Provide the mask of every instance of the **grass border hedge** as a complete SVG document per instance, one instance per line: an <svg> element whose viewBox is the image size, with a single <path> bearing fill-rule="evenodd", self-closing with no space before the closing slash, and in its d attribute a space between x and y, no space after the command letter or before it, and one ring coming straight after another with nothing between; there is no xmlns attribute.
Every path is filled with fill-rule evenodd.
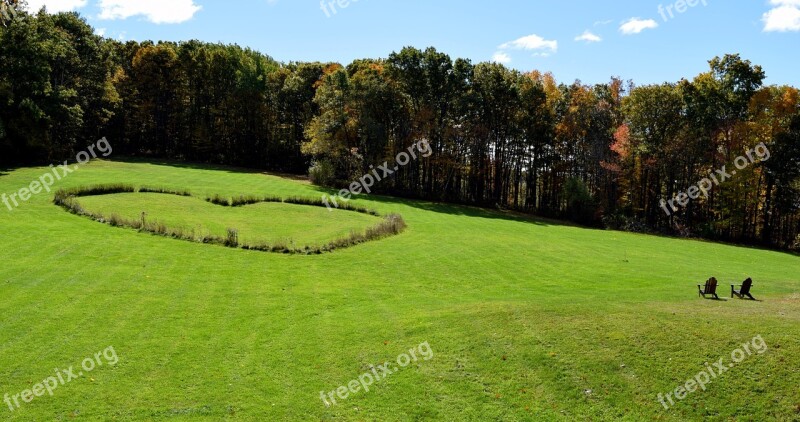
<svg viewBox="0 0 800 422"><path fill-rule="evenodd" d="M199 243L220 245L233 248L274 253L311 255L324 253L355 246L359 244L400 234L407 226L401 215L392 213L382 216L376 210L342 204L337 209L382 217L382 221L376 225L368 228L363 232L351 231L350 235L332 241L322 245L307 245L303 247L295 247L283 242L246 244L240 243L238 229L229 228L225 237L210 235L196 235L193 230L188 232L179 228L171 228L158 221L148 221L144 215L138 220L126 219L114 213L108 216L93 213L84 209L76 199L80 197L126 193L150 193L165 194L186 197L195 197L189 191L164 188L143 186L138 188L132 185L120 184L104 184L65 189L60 189L54 194L53 203L73 214L89 218L95 221L115 227L132 228L146 233ZM283 203L308 206L328 207L321 199L299 197L251 196L226 197L215 195L204 200L218 206L237 207L261 203Z"/></svg>

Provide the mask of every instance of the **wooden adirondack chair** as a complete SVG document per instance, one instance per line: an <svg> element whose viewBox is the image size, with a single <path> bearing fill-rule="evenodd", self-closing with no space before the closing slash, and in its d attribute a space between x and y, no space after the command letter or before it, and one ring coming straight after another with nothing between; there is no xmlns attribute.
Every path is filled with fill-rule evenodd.
<svg viewBox="0 0 800 422"><path fill-rule="evenodd" d="M738 291L736 289L736 285L731 285L731 299L735 296L741 299L748 298L751 300L756 300L751 294L750 292L753 282L751 278L747 278L743 283Z"/></svg>
<svg viewBox="0 0 800 422"><path fill-rule="evenodd" d="M716 292L718 282L716 278L712 277L706 282L705 287L699 285L697 286L699 291L699 295L706 299L706 296L712 296L716 299L720 299L719 298Z"/></svg>

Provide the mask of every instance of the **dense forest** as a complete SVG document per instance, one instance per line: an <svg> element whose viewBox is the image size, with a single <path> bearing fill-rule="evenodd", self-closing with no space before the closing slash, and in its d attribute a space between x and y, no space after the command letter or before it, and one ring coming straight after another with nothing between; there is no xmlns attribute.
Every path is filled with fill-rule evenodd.
<svg viewBox="0 0 800 422"><path fill-rule="evenodd" d="M309 173L315 183L340 188L422 139L428 141L434 153L427 159L415 160L375 186L372 191L400 196L492 207L573 220L590 225L764 245L779 248L800 248L800 93L792 86L764 86L765 71L734 53L711 59L708 72L676 82L642 86L613 77L605 84L559 83L551 73L514 71L499 64L456 59L434 49L405 48L382 59L360 59L346 66L335 63L280 63L259 52L237 46L198 42L121 42L101 37L76 13L45 14L7 13L14 0L0 0L3 4L0 29L0 164L11 166L60 162L103 136L113 145L115 156L136 156L232 165L294 173ZM729 173L735 160L762 143L770 152L768 161L756 161L698 198L668 214L663 204L726 166Z"/></svg>

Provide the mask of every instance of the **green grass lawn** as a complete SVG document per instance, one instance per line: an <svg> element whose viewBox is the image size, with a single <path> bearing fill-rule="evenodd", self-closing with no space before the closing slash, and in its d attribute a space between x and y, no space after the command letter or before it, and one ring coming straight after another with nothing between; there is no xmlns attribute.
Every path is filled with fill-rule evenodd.
<svg viewBox="0 0 800 422"><path fill-rule="evenodd" d="M106 216L116 213L126 219L138 221L142 212L146 212L146 218L161 222L168 226L199 234L208 234L224 237L228 228L239 230L239 240L243 243L280 243L299 246L323 244L346 236L352 231L362 232L381 221L379 217L342 210L282 203L262 203L233 208L215 205L195 197L183 197L166 194L140 193L127 193L110 195L81 197L77 200L87 211Z"/></svg>
<svg viewBox="0 0 800 422"><path fill-rule="evenodd" d="M40 194L11 212L0 208L0 394L17 394L112 345L120 361L114 366L104 365L13 411L0 402L0 420L379 420L383 421L430 420L796 420L800 417L800 258L791 254L708 243L587 229L471 208L377 197L352 203L402 215L409 226L403 234L322 255L280 255L185 242L106 225L67 213L51 203L52 194ZM354 213L276 204L239 209L212 208L196 198L125 195L80 198L82 203L123 213L162 213L179 223L219 229L234 223L262 234L315 240L367 225L376 218ZM60 181L57 188L104 183L122 183L187 189L200 198L215 194L319 197L321 190L301 181L232 169L97 161ZM656 396L671 391L723 356L728 363L732 351L761 334L769 350L750 357L666 411ZM433 352L431 360L419 360L329 408L320 398L320 391L331 391L426 341ZM701 300L695 286L713 275L719 279L724 297L729 285L753 276L755 296L764 302ZM46 167L0 171L0 193L10 194L38 179Z"/></svg>

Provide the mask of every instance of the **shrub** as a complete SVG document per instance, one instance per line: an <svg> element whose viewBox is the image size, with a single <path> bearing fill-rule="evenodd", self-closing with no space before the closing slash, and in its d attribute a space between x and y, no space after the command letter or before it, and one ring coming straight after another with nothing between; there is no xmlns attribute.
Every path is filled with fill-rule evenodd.
<svg viewBox="0 0 800 422"><path fill-rule="evenodd" d="M268 244L264 243L257 243L259 244L251 245L243 245L242 248L246 250L249 250L265 252L270 252L271 248Z"/></svg>
<svg viewBox="0 0 800 422"><path fill-rule="evenodd" d="M273 252L286 253L290 253L292 252L288 245L285 243L281 242L277 242L271 247L270 251Z"/></svg>
<svg viewBox="0 0 800 422"><path fill-rule="evenodd" d="M127 224L124 226L132 228L136 230L141 230L144 225L144 219L139 219L141 220L127 220L125 223Z"/></svg>
<svg viewBox="0 0 800 422"><path fill-rule="evenodd" d="M221 237L209 234L204 236L200 239L200 242L206 244L215 244L222 245L225 243L225 239L221 238Z"/></svg>
<svg viewBox="0 0 800 422"><path fill-rule="evenodd" d="M55 192L53 200L53 203L60 206L65 206L66 203L71 197L68 192L64 189L60 189Z"/></svg>
<svg viewBox="0 0 800 422"><path fill-rule="evenodd" d="M231 204L229 199L221 197L219 194L215 194L213 197L207 198L206 197L206 201L216 205L225 206L230 206Z"/></svg>
<svg viewBox="0 0 800 422"><path fill-rule="evenodd" d="M235 197L231 199L230 206L234 207L238 207L246 205L255 204L263 202L263 200L254 196L238 196L240 197Z"/></svg>
<svg viewBox="0 0 800 422"><path fill-rule="evenodd" d="M335 180L335 168L331 162L327 160L321 160L313 163L311 168L309 170L309 177L312 183L321 186L331 186Z"/></svg>
<svg viewBox="0 0 800 422"><path fill-rule="evenodd" d="M627 219L624 226L622 228L623 231L638 233L642 233L646 234L652 232L644 219L632 217Z"/></svg>
<svg viewBox="0 0 800 422"><path fill-rule="evenodd" d="M315 198L293 197L285 198L283 202L293 204L313 206L324 207L326 206L321 198Z"/></svg>
<svg viewBox="0 0 800 422"><path fill-rule="evenodd" d="M108 219L108 223L112 226L117 227L124 226L125 224L125 220L115 213L113 213Z"/></svg>
<svg viewBox="0 0 800 422"><path fill-rule="evenodd" d="M167 228L165 224L161 222L154 222L152 226L152 231L157 234L162 235L168 234L167 233Z"/></svg>
<svg viewBox="0 0 800 422"><path fill-rule="evenodd" d="M800 234L798 234L798 235L794 242L790 247L791 250L795 251L800 252Z"/></svg>
<svg viewBox="0 0 800 422"><path fill-rule="evenodd" d="M133 186L121 184L108 184L106 185L95 185L84 187L65 189L59 189L54 195L54 203L61 205L67 198L74 197L102 195L121 193L130 193L135 192L135 188Z"/></svg>
<svg viewBox="0 0 800 422"><path fill-rule="evenodd" d="M284 202L282 198L274 196L269 196L259 197L251 195L246 196L242 195L242 196L232 198L230 202L230 206L235 207L261 203L280 203Z"/></svg>
<svg viewBox="0 0 800 422"><path fill-rule="evenodd" d="M594 216L597 210L594 200L588 188L584 182L577 178L569 178L565 184L563 193L567 203L567 211L571 219L576 222L584 224L588 224L594 222Z"/></svg>
<svg viewBox="0 0 800 422"><path fill-rule="evenodd" d="M405 222L401 216L397 214L391 214L386 216L382 222L375 226L368 229L363 233L352 231L349 236L334 240L324 247L323 250L331 251L337 249L346 248L370 241L379 239L401 233L407 226Z"/></svg>
<svg viewBox="0 0 800 422"><path fill-rule="evenodd" d="M625 220L625 215L614 213L616 214L607 214L603 215L602 220L603 225L606 229L615 230L620 230L624 224Z"/></svg>
<svg viewBox="0 0 800 422"><path fill-rule="evenodd" d="M354 206L348 203L340 203L338 209L356 212L364 214L376 216L381 216L376 210L369 209L362 207Z"/></svg>
<svg viewBox="0 0 800 422"><path fill-rule="evenodd" d="M398 234L402 232L407 226L405 222L401 216L397 214L390 214L385 217L384 221L371 228L367 229L365 236L365 240L373 240Z"/></svg>
<svg viewBox="0 0 800 422"><path fill-rule="evenodd" d="M166 235L175 239L186 240L193 240L194 238L193 232L186 234L183 228L177 227L179 228L169 228Z"/></svg>
<svg viewBox="0 0 800 422"><path fill-rule="evenodd" d="M113 194L122 193L131 193L135 192L135 188L131 185L119 184L106 184L104 185L96 185L80 188L73 189L71 195L76 197L87 196L92 196Z"/></svg>
<svg viewBox="0 0 800 422"><path fill-rule="evenodd" d="M602 217L602 221L605 227L609 229L638 233L650 233L651 231L644 220L636 217L630 217L620 213L615 214L610 214Z"/></svg>
<svg viewBox="0 0 800 422"><path fill-rule="evenodd" d="M179 196L188 197L192 194L187 190L178 190L160 187L140 187L138 191L140 193L148 193L169 194Z"/></svg>
<svg viewBox="0 0 800 422"><path fill-rule="evenodd" d="M60 191L56 193L53 203L62 207L68 211L74 214L81 215L85 215L85 211L75 199L74 197L62 195Z"/></svg>
<svg viewBox="0 0 800 422"><path fill-rule="evenodd" d="M287 197L284 201L286 203L311 206L323 207L327 208L329 207L322 198ZM355 206L343 201L338 201L338 206L329 205L333 208L346 211L351 211L376 216L381 216L376 210Z"/></svg>
<svg viewBox="0 0 800 422"><path fill-rule="evenodd" d="M227 229L226 237L224 241L225 246L234 248L239 246L239 241L238 230L231 228Z"/></svg>

